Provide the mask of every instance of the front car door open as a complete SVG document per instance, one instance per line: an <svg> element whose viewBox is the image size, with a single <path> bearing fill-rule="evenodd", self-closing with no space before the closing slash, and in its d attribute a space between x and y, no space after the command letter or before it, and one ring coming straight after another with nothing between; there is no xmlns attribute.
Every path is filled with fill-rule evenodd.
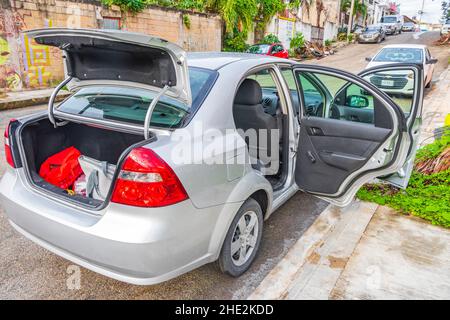
<svg viewBox="0 0 450 320"><path fill-rule="evenodd" d="M301 65L292 66L300 93L301 106L300 125L295 171L295 179L299 189L318 196L334 204L342 206L350 203L356 193L363 184L377 177L386 177L392 180L394 174L399 174L403 180L409 179L407 172L401 172L407 160L413 161L414 143L420 124L419 116L421 111L423 90L423 74L421 66L401 64L393 70L392 65L368 70L360 76L334 69L319 66Z"/></svg>

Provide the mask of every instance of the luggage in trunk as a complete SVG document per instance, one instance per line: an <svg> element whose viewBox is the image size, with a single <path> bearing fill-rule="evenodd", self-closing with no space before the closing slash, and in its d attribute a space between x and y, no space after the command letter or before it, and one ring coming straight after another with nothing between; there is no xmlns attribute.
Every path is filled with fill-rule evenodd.
<svg viewBox="0 0 450 320"><path fill-rule="evenodd" d="M100 206L103 202L102 198L106 198L108 194L110 183L105 184L105 178L111 179L121 154L130 146L144 139L141 135L119 132L71 122L64 126L55 128L53 126L47 118L26 125L23 129L21 135L21 140L26 160L29 175L33 184L46 190L57 196L64 197L69 200L82 203L86 205L96 207ZM83 158L82 162L85 170L90 171L106 166L105 177L99 177L97 177L103 181L101 190L93 190L89 196L84 196L75 194L71 194L66 190L55 186L45 181L38 173L41 166L47 158L69 147L74 147L79 150Z"/></svg>

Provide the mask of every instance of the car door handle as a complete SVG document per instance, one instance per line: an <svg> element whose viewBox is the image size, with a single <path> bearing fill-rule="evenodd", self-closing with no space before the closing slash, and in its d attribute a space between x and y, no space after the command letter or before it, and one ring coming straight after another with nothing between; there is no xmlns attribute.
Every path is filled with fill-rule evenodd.
<svg viewBox="0 0 450 320"><path fill-rule="evenodd" d="M322 130L323 129L321 129L317 127L310 127L309 129L310 135L321 136L325 135L324 134Z"/></svg>
<svg viewBox="0 0 450 320"><path fill-rule="evenodd" d="M311 162L314 163L316 162L316 159L311 151L307 151L307 154Z"/></svg>

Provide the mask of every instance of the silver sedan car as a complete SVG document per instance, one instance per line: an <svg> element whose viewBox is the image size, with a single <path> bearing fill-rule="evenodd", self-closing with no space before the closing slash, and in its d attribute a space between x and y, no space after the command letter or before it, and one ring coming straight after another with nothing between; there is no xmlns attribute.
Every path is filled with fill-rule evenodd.
<svg viewBox="0 0 450 320"><path fill-rule="evenodd" d="M12 120L5 130L5 150L8 167L0 183L0 200L11 224L18 232L52 252L100 274L133 284L148 285L168 280L207 263L216 262L224 273L237 277L247 270L257 255L265 220L299 190L315 195L336 205L348 205L363 184L378 177L399 187L406 187L410 175L419 133L423 91L423 70L415 64L400 64L369 69L358 75L326 67L301 64L289 60L249 54L217 53L186 53L178 46L162 39L135 33L99 30L50 28L29 31L28 36L34 38L37 43L61 48L67 76L51 97L47 111ZM79 160L86 182L82 193L77 191L79 180L69 187L61 187L42 175L41 169L48 159L71 146L81 153ZM414 94L403 98L401 103L367 79L378 73L401 72L409 73L414 80ZM74 93L58 105L53 103L56 95L63 85ZM66 164L62 162L52 165L58 168Z"/></svg>

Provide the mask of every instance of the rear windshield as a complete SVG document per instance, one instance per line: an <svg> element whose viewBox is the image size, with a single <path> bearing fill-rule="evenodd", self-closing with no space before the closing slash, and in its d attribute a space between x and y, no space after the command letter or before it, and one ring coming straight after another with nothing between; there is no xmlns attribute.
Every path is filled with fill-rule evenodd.
<svg viewBox="0 0 450 320"><path fill-rule="evenodd" d="M400 62L409 63L422 63L423 59L422 53L422 49L412 48L384 48L374 59L374 61L381 62L397 62L402 63Z"/></svg>
<svg viewBox="0 0 450 320"><path fill-rule="evenodd" d="M107 86L96 85L82 88L56 108L59 111L78 115L82 115L91 118L124 122L143 125L146 113L151 102L157 93L147 90L138 88L119 86ZM150 127L176 128L182 126L183 120L198 109L214 82L217 72L212 70L189 67L190 84L192 95L192 106L188 106L174 99L165 96L161 97L154 110L151 118Z"/></svg>

